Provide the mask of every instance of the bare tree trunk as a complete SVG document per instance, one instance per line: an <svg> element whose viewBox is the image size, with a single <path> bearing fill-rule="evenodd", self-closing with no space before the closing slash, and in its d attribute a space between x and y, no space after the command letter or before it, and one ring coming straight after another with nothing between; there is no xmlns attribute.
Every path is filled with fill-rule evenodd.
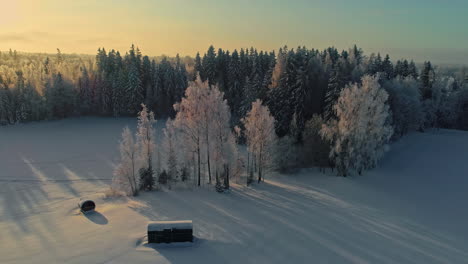
<svg viewBox="0 0 468 264"><path fill-rule="evenodd" d="M212 180L211 177L211 173L210 158L210 153L209 149L208 138L207 139L207 162L208 170L209 182L207 183L211 184Z"/></svg>
<svg viewBox="0 0 468 264"><path fill-rule="evenodd" d="M209 138L208 121L206 117L205 122L205 137L207 150L206 148L207 156L207 163L208 169L209 183L210 185L212 181L211 176L210 155L210 149ZM206 113L205 111L205 115L207 115Z"/></svg>
<svg viewBox="0 0 468 264"><path fill-rule="evenodd" d="M192 160L191 164L193 171L193 182L195 182L196 172L195 159L195 155L193 151L192 152Z"/></svg>
<svg viewBox="0 0 468 264"><path fill-rule="evenodd" d="M247 151L247 167L246 165L247 173L247 177L249 177L250 173L250 151Z"/></svg>
<svg viewBox="0 0 468 264"><path fill-rule="evenodd" d="M134 159L135 159L132 155L132 176L133 184L132 193L134 196L137 195L138 191L135 174L135 163Z"/></svg>
<svg viewBox="0 0 468 264"><path fill-rule="evenodd" d="M262 155L261 150L259 154L258 167L258 183L260 183L262 178Z"/></svg>
<svg viewBox="0 0 468 264"><path fill-rule="evenodd" d="M258 159L257 155L254 155L253 158L253 168L254 172L257 172L258 166L258 162L257 157Z"/></svg>
<svg viewBox="0 0 468 264"><path fill-rule="evenodd" d="M201 184L201 168L200 151L200 144L198 139L197 143L197 147L198 163L198 186L202 185Z"/></svg>
<svg viewBox="0 0 468 264"><path fill-rule="evenodd" d="M225 189L229 189L230 188L229 175L229 166L227 163L225 166Z"/></svg>

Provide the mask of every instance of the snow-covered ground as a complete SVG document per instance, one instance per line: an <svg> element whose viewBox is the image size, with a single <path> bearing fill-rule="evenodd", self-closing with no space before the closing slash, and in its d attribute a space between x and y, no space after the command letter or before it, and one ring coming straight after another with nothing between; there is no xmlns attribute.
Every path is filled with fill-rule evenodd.
<svg viewBox="0 0 468 264"><path fill-rule="evenodd" d="M330 171L325 175L313 170L303 170L300 174L267 176L267 182L250 187L235 186L230 194L219 194L207 188L146 193L134 199L118 198L104 198L103 193L110 181L113 168L118 157L117 145L123 125L135 126L135 119L84 118L4 127L0 127L0 263L468 263L468 211L468 132L444 130L412 134L395 143L378 168L363 175L348 178L334 177ZM156 220L178 220L193 219L196 242L192 244L149 246L145 244L146 222ZM93 198L97 203L97 213L86 216L79 214L76 208L80 197Z"/></svg>

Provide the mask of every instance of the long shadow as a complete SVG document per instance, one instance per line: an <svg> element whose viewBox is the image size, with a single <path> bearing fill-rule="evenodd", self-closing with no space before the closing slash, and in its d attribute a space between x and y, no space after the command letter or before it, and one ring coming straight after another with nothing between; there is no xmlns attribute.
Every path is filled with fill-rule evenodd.
<svg viewBox="0 0 468 264"><path fill-rule="evenodd" d="M195 237L193 243L189 242L165 244L149 244L145 243L141 245L142 247L154 250L154 252L161 255L171 263L225 263L239 263L238 259L229 258L229 254L224 254L221 252L227 252L240 251L240 254L248 250L247 245L239 245L239 244L222 241L212 240Z"/></svg>
<svg viewBox="0 0 468 264"><path fill-rule="evenodd" d="M102 214L97 211L92 211L94 212L89 212L84 214L84 216L92 222L99 225L104 225L108 224L108 219Z"/></svg>
<svg viewBox="0 0 468 264"><path fill-rule="evenodd" d="M274 259L278 262L292 262L285 255L302 256L319 255L339 263L459 263L468 256L463 250L466 246L439 236L425 226L416 223L406 222L406 218L368 206L352 199L344 199L340 192L332 193L312 187L308 188L294 184L273 181L250 188L235 189L228 195L220 195L204 190L183 193L167 192L145 194L138 198L147 206L132 209L151 219L164 219L171 217L195 220L194 232L208 241L196 250L176 250L172 248L157 250L172 263L184 263L184 261L201 260L198 255L200 251L209 255L214 254L214 258L220 262L231 263L222 252L230 251L243 252L244 256L250 256L260 263L265 258L265 264ZM291 238L295 241L290 245Z"/></svg>

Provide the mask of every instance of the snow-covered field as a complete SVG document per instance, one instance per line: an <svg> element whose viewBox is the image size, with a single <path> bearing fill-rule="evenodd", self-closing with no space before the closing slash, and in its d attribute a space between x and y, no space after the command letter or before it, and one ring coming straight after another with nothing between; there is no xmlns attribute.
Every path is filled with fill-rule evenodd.
<svg viewBox="0 0 468 264"><path fill-rule="evenodd" d="M0 127L0 263L468 263L468 154L468 132L444 130L412 134L395 143L378 168L361 176L345 178L321 174L314 170L303 170L300 174L267 176L266 182L252 187L235 186L230 194L219 194L207 188L145 193L134 199L116 198L104 198L103 193L110 182L112 171L118 157L117 145L123 125L135 126L135 119L84 118L4 127ZM146 223L151 220L180 220L193 219L196 240L195 244L165 245L150 247L145 244ZM79 214L76 207L81 196L97 200L97 213L87 216Z"/></svg>

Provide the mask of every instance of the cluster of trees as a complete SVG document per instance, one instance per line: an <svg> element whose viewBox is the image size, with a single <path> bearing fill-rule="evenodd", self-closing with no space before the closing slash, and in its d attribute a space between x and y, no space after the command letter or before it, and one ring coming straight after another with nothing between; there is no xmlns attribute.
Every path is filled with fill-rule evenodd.
<svg viewBox="0 0 468 264"><path fill-rule="evenodd" d="M378 160L383 154L388 143L412 131L436 127L466 129L467 92L468 88L464 69L455 72L433 67L430 62L425 62L419 71L414 61L402 60L393 63L388 55L372 54L366 57L362 50L355 46L349 50L339 51L332 47L322 51L300 47L296 49L282 48L276 53L257 52L254 48L247 51L241 50L240 55L235 49L232 53L219 49L217 53L211 46L203 57L197 56L195 63L195 71L212 85L217 85L224 93L230 107L232 116L231 126L237 125L241 135L241 142L249 142L245 138L248 131L244 120L257 99L265 102L274 119L276 143L274 152L282 154L270 153L278 169L287 170L310 165L337 168L339 174L345 176L354 171L360 173L364 170L375 166ZM258 163L258 153L253 161L249 160L253 151L258 151L257 147L248 151L247 166Z"/></svg>
<svg viewBox="0 0 468 264"><path fill-rule="evenodd" d="M138 115L138 122L137 131L134 137L129 127L124 127L122 135L122 139L119 145L121 160L115 170L111 188L116 191L121 192L131 195L137 195L140 190L152 190L155 184L154 178L155 172L153 168L153 158L155 153L156 145L154 126L156 122L153 112L149 112L146 105L142 104L142 109Z"/></svg>
<svg viewBox="0 0 468 264"><path fill-rule="evenodd" d="M87 74L83 74L79 82L80 101L85 108L81 111L87 113L97 113L105 115L121 116L122 115L133 115L137 113L141 103L144 103L154 112L157 117L165 117L173 115L172 105L180 100L188 84L188 75L185 65L177 54L173 64L165 56L158 64L155 59L151 59L147 56L143 56L139 50L133 46L123 58L118 51L112 50L106 54L105 49L99 49L96 58L96 66L95 79L92 84Z"/></svg>
<svg viewBox="0 0 468 264"><path fill-rule="evenodd" d="M322 50L283 47L276 52L258 51L254 48L228 51L211 46L203 56L199 54L194 58L148 58L133 46L123 57L115 50L108 52L100 48L96 57L65 55L60 52L52 59L43 55L30 55L13 52L0 55L0 123L7 124L36 120L66 117L72 115L135 115L143 102L157 118L169 118L164 132L165 138L161 148L168 160L147 161L146 174L156 174L162 182L170 182L174 179L186 179L192 174L198 183L215 181L220 188L229 188L229 176L238 174L242 166L251 182L255 173L261 180L264 169L275 163L278 170L288 170L309 165L336 168L342 176L355 171L359 173L374 166L390 140L395 140L411 131L437 127L445 128L468 129L468 90L466 69L436 68L429 61L417 66L413 61L399 60L394 63L388 55L372 54L367 56L356 46L342 52L332 47ZM237 143L247 144L247 153L245 158L237 149ZM161 163L155 172L149 171L151 162ZM265 125L260 132L258 124Z"/></svg>
<svg viewBox="0 0 468 264"><path fill-rule="evenodd" d="M149 112L144 104L138 118L138 126L135 140L128 127L124 128L120 145L121 161L115 171L112 188L117 191L122 191L130 195L137 195L139 190L152 190L155 181L162 185L170 186L174 183L192 180L199 186L204 182L211 184L215 181L216 191L221 192L229 189L231 178L238 179L241 174L249 174L247 185L253 181L254 173L257 173L258 182L262 181L264 171L270 168L276 140L276 135L274 129L274 119L265 105L259 100L253 103L250 110L242 121L245 127L244 134L248 147L247 170L243 172L244 157L238 152L238 141L242 132L239 127L232 129L230 125L231 117L231 111L223 94L216 85L210 85L199 78L189 84L182 101L174 105L176 114L174 119L169 118L164 129L164 137L161 144L162 154L162 164L159 154L155 162L153 158L156 148L154 126L155 121L153 112Z"/></svg>
<svg viewBox="0 0 468 264"><path fill-rule="evenodd" d="M70 55L62 54L59 49L55 57L50 57L46 54L37 54L21 53L11 50L7 53L0 53L0 124L2 125L41 120L53 118L61 118L67 116L75 107L77 103L75 99L76 83L81 73L80 68L87 67L92 69L93 61L93 57L85 55Z"/></svg>

